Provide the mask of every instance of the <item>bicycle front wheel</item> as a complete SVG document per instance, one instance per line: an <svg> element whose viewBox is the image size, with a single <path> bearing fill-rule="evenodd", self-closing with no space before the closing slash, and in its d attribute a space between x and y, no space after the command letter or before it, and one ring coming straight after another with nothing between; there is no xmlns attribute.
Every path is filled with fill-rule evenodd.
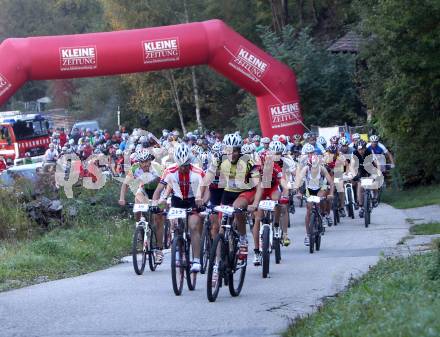
<svg viewBox="0 0 440 337"><path fill-rule="evenodd" d="M196 285L197 275L199 273L193 272L191 272L191 266L192 262L194 259L194 254L193 247L189 238L185 242L185 258L186 264L185 271L188 289L191 291L195 290Z"/></svg>
<svg viewBox="0 0 440 337"><path fill-rule="evenodd" d="M176 296L180 296L182 294L183 284L185 276L185 262L184 260L185 250L183 237L175 236L172 243L171 254L171 270L172 282L173 290Z"/></svg>
<svg viewBox="0 0 440 337"><path fill-rule="evenodd" d="M263 230L262 237L262 277L266 279L269 273L270 255L270 230L268 226L266 225Z"/></svg>
<svg viewBox="0 0 440 337"><path fill-rule="evenodd" d="M133 238L132 247L132 257L134 270L137 275L142 275L144 271L146 263L146 251L144 251L144 229L142 226L138 226L135 231Z"/></svg>
<svg viewBox="0 0 440 337"><path fill-rule="evenodd" d="M247 260L243 260L238 258L238 240L233 239L229 246L229 259L230 267L228 279L228 283L230 294L234 297L238 296L241 292L244 282L246 272Z"/></svg>
<svg viewBox="0 0 440 337"><path fill-rule="evenodd" d="M209 261L207 271L207 297L210 302L216 301L222 283L222 279L224 275L224 270L226 254L225 254L223 241L224 241L223 235L219 234L214 240L211 249Z"/></svg>
<svg viewBox="0 0 440 337"><path fill-rule="evenodd" d="M154 230L152 230L151 233L149 240L149 249L148 253L149 267L151 271L155 271L157 266L155 256L155 249L152 247L156 247L157 243L156 236L156 234Z"/></svg>
<svg viewBox="0 0 440 337"><path fill-rule="evenodd" d="M202 235L201 237L200 252L201 274L204 274L208 266L208 264L211 248L212 242L210 232L210 226L205 226L203 229Z"/></svg>
<svg viewBox="0 0 440 337"><path fill-rule="evenodd" d="M364 224L367 229L370 223L371 213L371 196L369 190L364 196Z"/></svg>

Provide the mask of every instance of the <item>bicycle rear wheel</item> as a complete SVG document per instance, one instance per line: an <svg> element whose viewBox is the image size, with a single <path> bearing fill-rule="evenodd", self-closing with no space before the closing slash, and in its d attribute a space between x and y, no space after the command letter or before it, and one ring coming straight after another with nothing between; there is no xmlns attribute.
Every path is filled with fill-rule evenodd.
<svg viewBox="0 0 440 337"><path fill-rule="evenodd" d="M184 242L183 238L176 235L173 240L172 244L171 253L171 271L173 290L176 296L181 296L183 287L183 282L185 277L185 273L186 263L184 255L185 255L185 251Z"/></svg>
<svg viewBox="0 0 440 337"><path fill-rule="evenodd" d="M210 302L214 302L217 298L219 291L224 273L224 262L226 257L224 252L223 235L219 234L214 240L211 249L209 262L207 272L207 297Z"/></svg>
<svg viewBox="0 0 440 337"><path fill-rule="evenodd" d="M228 278L228 283L230 294L234 297L238 296L241 292L243 285L245 277L247 264L247 260L242 260L238 259L238 239L233 239L229 246L229 258L230 268Z"/></svg>
<svg viewBox="0 0 440 337"><path fill-rule="evenodd" d="M269 273L270 257L270 230L268 226L264 226L262 236L262 277L266 279Z"/></svg>
<svg viewBox="0 0 440 337"><path fill-rule="evenodd" d="M132 249L132 257L134 270L137 275L142 275L144 271L146 263L146 250L144 253L144 229L142 226L138 226L135 231L133 236Z"/></svg>
<svg viewBox="0 0 440 337"><path fill-rule="evenodd" d="M205 272L208 266L209 259L211 248L212 243L210 231L210 226L204 226L201 238L200 251L201 274L205 274Z"/></svg>

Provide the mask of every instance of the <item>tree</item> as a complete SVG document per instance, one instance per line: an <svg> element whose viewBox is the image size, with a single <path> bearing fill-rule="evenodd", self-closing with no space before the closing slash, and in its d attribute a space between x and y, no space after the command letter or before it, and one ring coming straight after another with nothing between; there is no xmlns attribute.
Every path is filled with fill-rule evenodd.
<svg viewBox="0 0 440 337"><path fill-rule="evenodd" d="M359 29L365 37L366 42L361 55L367 66L362 75L362 83L365 88L363 98L372 111L375 124L382 136L386 138L396 152L396 160L399 170L407 185L440 181L440 152L437 147L440 142L440 68L439 58L440 52L440 2L427 0L401 2L397 0L382 1L378 0L359 1L354 5L361 18Z"/></svg>

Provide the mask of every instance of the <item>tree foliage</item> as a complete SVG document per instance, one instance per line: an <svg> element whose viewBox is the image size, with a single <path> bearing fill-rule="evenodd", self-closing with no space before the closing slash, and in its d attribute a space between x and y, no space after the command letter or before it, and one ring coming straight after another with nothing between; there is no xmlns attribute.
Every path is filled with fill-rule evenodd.
<svg viewBox="0 0 440 337"><path fill-rule="evenodd" d="M396 150L397 164L407 184L440 180L440 152L437 147L440 141L440 2L428 0L407 0L404 5L398 0L362 0L358 0L355 7L361 16L359 27L367 42L363 49L362 58L366 60L367 67L363 72L361 78L365 88L363 97L367 105L373 112L376 126Z"/></svg>
<svg viewBox="0 0 440 337"><path fill-rule="evenodd" d="M311 36L309 29L296 30L290 25L283 28L280 36L268 29L262 29L262 35L265 48L273 55L291 67L295 71L299 88L301 104L305 125L329 126L347 123L355 125L365 119L358 96L355 82L356 62L355 57L350 54L331 54Z"/></svg>

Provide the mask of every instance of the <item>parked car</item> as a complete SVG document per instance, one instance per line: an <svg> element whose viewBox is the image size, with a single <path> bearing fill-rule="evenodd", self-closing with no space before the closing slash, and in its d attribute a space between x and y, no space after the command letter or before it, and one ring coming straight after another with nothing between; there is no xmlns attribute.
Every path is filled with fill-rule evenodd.
<svg viewBox="0 0 440 337"><path fill-rule="evenodd" d="M78 122L74 124L71 130L73 130L77 127L80 131L82 128L86 129L90 129L92 132L96 130L100 130L100 129L98 121L94 120L87 120L89 121L84 121Z"/></svg>
<svg viewBox="0 0 440 337"><path fill-rule="evenodd" d="M38 161L37 163L15 166L11 167L4 171L0 173L0 187L9 187L13 186L17 179L23 178L31 183L36 183L38 179L38 172L42 167L43 163Z"/></svg>

